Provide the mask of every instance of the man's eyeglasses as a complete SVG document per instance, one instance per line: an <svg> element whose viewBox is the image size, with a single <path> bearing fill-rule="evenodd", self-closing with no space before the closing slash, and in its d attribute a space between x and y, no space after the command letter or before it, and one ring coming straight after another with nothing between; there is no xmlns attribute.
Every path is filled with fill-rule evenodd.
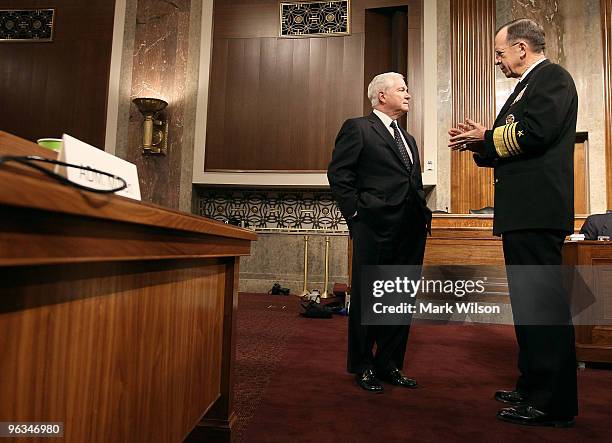
<svg viewBox="0 0 612 443"><path fill-rule="evenodd" d="M0 156L0 165L10 162L15 162L41 172L59 182L63 184L68 185L84 190L92 192L105 194L117 192L127 188L127 182L122 178L109 173L86 166L75 165L55 160L37 156ZM74 168L80 170L89 181L96 183L97 187L91 187L72 181L65 177L43 166L44 163L56 165L66 168Z"/></svg>
<svg viewBox="0 0 612 443"><path fill-rule="evenodd" d="M504 50L496 50L495 53L496 58L501 58L507 49L508 49L521 43L520 41L504 48L502 49Z"/></svg>

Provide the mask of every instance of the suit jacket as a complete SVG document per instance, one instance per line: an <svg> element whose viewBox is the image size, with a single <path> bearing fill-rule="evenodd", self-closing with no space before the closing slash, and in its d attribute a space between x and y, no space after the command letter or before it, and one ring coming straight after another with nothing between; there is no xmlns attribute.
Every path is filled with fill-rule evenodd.
<svg viewBox="0 0 612 443"><path fill-rule="evenodd" d="M429 227L431 219L431 212L427 207L422 182L419 154L414 138L400 127L400 129L410 149L414 163L410 174L404 164L396 142L382 122L375 114L371 112L368 116L346 120L336 138L335 147L327 174L331 189L340 209L350 228L353 215L357 212L359 218L369 224L372 228L383 231L400 222L405 213L405 204L414 205L418 214L422 214L425 226Z"/></svg>
<svg viewBox="0 0 612 443"><path fill-rule="evenodd" d="M584 234L586 240L597 240L598 236L612 236L612 213L608 213L604 214L595 214L588 216L580 230L580 233Z"/></svg>
<svg viewBox="0 0 612 443"><path fill-rule="evenodd" d="M474 159L479 166L494 167L495 204L493 232L496 236L508 231L524 229L554 229L572 233L573 229L574 210L573 193L573 157L578 104L577 92L571 75L560 66L547 60L538 65L521 81L500 112L491 130L485 132L485 155L474 154Z"/></svg>

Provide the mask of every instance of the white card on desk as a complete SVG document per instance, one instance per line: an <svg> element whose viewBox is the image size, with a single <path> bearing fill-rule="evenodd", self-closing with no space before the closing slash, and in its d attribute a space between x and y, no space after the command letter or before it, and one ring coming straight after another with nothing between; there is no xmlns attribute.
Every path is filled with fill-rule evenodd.
<svg viewBox="0 0 612 443"><path fill-rule="evenodd" d="M137 170L136 165L119 158L66 134L62 136L63 143L57 160L76 166L88 167L123 178L127 184L127 188L117 192L115 194L141 201ZM94 172L76 168L58 167L55 172L76 183L95 189L109 189L108 177Z"/></svg>

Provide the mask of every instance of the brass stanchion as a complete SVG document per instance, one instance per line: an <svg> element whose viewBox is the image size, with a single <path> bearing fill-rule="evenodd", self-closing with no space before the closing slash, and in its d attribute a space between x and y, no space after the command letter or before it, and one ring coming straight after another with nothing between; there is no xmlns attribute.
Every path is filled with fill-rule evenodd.
<svg viewBox="0 0 612 443"><path fill-rule="evenodd" d="M324 290L322 294L321 293L321 298L330 298L334 295L328 293L329 273L329 247L330 237L325 235L325 256L324 260L325 260L324 264L325 268L324 273Z"/></svg>
<svg viewBox="0 0 612 443"><path fill-rule="evenodd" d="M309 236L305 234L304 239L304 275L303 290L301 294L300 293L300 297L303 297L310 294L310 293L307 288L308 283L307 278L308 280L308 244Z"/></svg>

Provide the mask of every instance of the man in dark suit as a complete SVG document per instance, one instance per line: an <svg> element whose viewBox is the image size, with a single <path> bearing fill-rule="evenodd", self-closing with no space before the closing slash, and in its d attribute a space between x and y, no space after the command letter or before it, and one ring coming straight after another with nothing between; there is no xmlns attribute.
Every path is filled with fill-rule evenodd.
<svg viewBox="0 0 612 443"><path fill-rule="evenodd" d="M470 119L450 130L450 146L455 149L468 149L474 152L474 160L478 165L495 168L494 234L502 236L504 253L519 353L518 366L520 374L514 390L496 392L495 399L515 406L499 410L498 419L519 424L562 427L572 426L577 412L577 393L574 330L566 294L560 276L561 252L565 236L573 231L573 153L578 104L577 92L571 76L564 68L547 60L544 55L545 37L543 28L531 20L519 19L504 25L497 33L495 39L495 61L507 78L519 78L519 83L501 110L491 131Z"/></svg>
<svg viewBox="0 0 612 443"><path fill-rule="evenodd" d="M580 230L580 233L585 235L585 240L597 240L599 236L608 236L612 237L612 212L604 214L595 214L588 216Z"/></svg>
<svg viewBox="0 0 612 443"><path fill-rule="evenodd" d="M347 366L350 373L356 374L357 385L368 391L379 392L384 389L379 380L407 388L416 388L416 381L401 374L409 330L408 325L381 326L363 325L361 319L361 266L366 265L422 265L427 229L431 220L431 211L427 208L422 183L419 155L414 138L396 123L408 111L410 97L402 74L386 73L374 77L368 88L368 95L374 110L369 116L350 119L344 123L337 137L328 173L328 177L332 192L347 223L353 240L352 289L349 322ZM376 354L372 352L376 343Z"/></svg>

